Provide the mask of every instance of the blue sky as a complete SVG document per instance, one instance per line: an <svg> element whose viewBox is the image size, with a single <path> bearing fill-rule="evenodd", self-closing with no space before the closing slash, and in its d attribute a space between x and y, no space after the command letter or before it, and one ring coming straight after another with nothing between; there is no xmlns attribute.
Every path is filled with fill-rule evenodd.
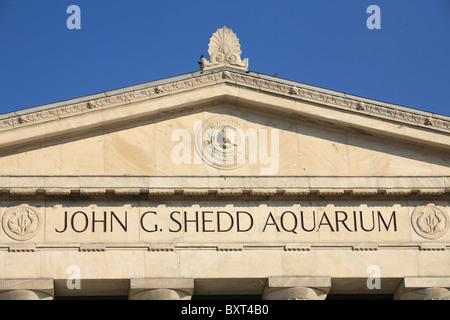
<svg viewBox="0 0 450 320"><path fill-rule="evenodd" d="M215 31L225 25L237 33L241 43L242 59L249 58L249 67L253 71L271 75L277 73L278 77L359 96L450 116L450 0L308 0L278 1L228 0L224 1L184 0L161 1L133 0L0 0L0 113L4 113L161 79L198 70L198 61L201 54L207 55L209 39ZM73 4L81 8L81 29L69 30L65 24L70 15L66 13L67 7ZM366 22L371 15L365 12L369 5L377 5L381 10L381 29L367 29Z"/></svg>

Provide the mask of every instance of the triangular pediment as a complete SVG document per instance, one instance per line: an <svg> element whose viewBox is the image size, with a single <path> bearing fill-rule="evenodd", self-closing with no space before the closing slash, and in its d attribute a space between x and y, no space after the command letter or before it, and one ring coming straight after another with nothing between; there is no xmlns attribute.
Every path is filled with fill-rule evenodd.
<svg viewBox="0 0 450 320"><path fill-rule="evenodd" d="M31 109L4 116L0 121L0 148L1 176L92 176L115 177L119 176L160 177L180 176L209 177L235 176L240 177L341 177L440 176L450 176L450 123L445 116L435 116L402 107L396 107L255 73L222 68L167 79L56 104ZM245 145L240 154L229 152L240 148L239 141ZM223 143L217 142L219 138L226 142L227 135L234 140Z"/></svg>

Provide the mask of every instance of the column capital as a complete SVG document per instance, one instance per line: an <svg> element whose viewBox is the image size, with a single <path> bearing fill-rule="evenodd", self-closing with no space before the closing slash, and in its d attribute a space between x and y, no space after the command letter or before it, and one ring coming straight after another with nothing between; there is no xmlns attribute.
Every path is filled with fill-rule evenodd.
<svg viewBox="0 0 450 320"><path fill-rule="evenodd" d="M53 279L0 279L0 300L49 300L53 299L54 293L54 284Z"/></svg>
<svg viewBox="0 0 450 320"><path fill-rule="evenodd" d="M331 277L269 277L265 288L262 297L263 300L324 300L326 297L331 287Z"/></svg>
<svg viewBox="0 0 450 320"><path fill-rule="evenodd" d="M399 286L394 294L394 299L399 300L450 300L450 277L405 277L401 282Z"/></svg>
<svg viewBox="0 0 450 320"><path fill-rule="evenodd" d="M190 278L136 278L134 279L130 279L129 299L134 300L190 300L193 293L194 287L194 280Z"/></svg>

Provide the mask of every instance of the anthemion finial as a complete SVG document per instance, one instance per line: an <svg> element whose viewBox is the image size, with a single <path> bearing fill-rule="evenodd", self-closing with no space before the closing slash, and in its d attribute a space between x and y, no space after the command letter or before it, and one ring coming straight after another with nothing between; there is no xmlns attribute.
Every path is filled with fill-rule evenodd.
<svg viewBox="0 0 450 320"><path fill-rule="evenodd" d="M209 61L202 57L201 60L201 70L207 70L220 67L229 67L246 71L248 71L248 57L242 61L240 56L241 54L239 40L236 35L232 30L224 26L213 34L210 40L208 52L210 60Z"/></svg>

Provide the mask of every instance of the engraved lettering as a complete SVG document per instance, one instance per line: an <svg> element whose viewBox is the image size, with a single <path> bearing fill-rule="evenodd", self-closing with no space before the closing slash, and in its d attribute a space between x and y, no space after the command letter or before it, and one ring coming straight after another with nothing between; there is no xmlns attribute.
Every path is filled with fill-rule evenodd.
<svg viewBox="0 0 450 320"><path fill-rule="evenodd" d="M379 231L381 231L381 223L382 221L385 228L387 232L388 231L392 221L393 225L394 231L397 231L396 218L395 211L393 211L389 220L388 224L387 225L380 211L378 211L378 221Z"/></svg>
<svg viewBox="0 0 450 320"><path fill-rule="evenodd" d="M278 233L279 231L280 233L280 230L271 212L270 212L268 216L265 224L263 230L264 233L265 231L267 226L270 225L274 225ZM269 223L269 221L270 220L273 222Z"/></svg>
<svg viewBox="0 0 450 320"><path fill-rule="evenodd" d="M233 226L234 222L234 220L232 216L229 212L223 211L217 211L217 231L220 232L227 232L231 230ZM220 218L221 214L226 214L226 216L228 216L230 223L228 229L221 229L222 224L221 223L222 220Z"/></svg>
<svg viewBox="0 0 450 320"><path fill-rule="evenodd" d="M71 226L72 230L78 233L84 232L88 227L89 223L88 217L85 213L81 211L77 211L72 215L71 222ZM81 214L84 218L84 227L77 229L75 226L75 222L77 215L78 215ZM83 225L82 223L81 225Z"/></svg>
<svg viewBox="0 0 450 320"><path fill-rule="evenodd" d="M181 223L177 220L175 219L173 215L176 214L180 215L180 212L178 211L172 211L170 215L170 219L173 221L178 225L178 229L172 230L173 229L169 229L169 232L177 232L181 231L182 227Z"/></svg>
<svg viewBox="0 0 450 320"><path fill-rule="evenodd" d="M156 215L158 214L154 211L148 211L143 213L140 220L141 226L142 229L147 232L156 232L158 229L158 225L156 224L154 224L152 229L147 229L146 227L146 223L145 225L144 220L147 214L151 213L152 214Z"/></svg>
<svg viewBox="0 0 450 320"><path fill-rule="evenodd" d="M59 233L62 233L66 231L67 227L67 213L68 215L67 211L65 211L64 216L64 226L63 230L57 230L55 227L55 231Z"/></svg>
<svg viewBox="0 0 450 320"><path fill-rule="evenodd" d="M319 231L322 225L327 225L329 226L331 231L334 232L334 230L326 214L326 212L324 212L320 221L319 224L317 231ZM326 222L324 224L323 221L325 217Z"/></svg>

